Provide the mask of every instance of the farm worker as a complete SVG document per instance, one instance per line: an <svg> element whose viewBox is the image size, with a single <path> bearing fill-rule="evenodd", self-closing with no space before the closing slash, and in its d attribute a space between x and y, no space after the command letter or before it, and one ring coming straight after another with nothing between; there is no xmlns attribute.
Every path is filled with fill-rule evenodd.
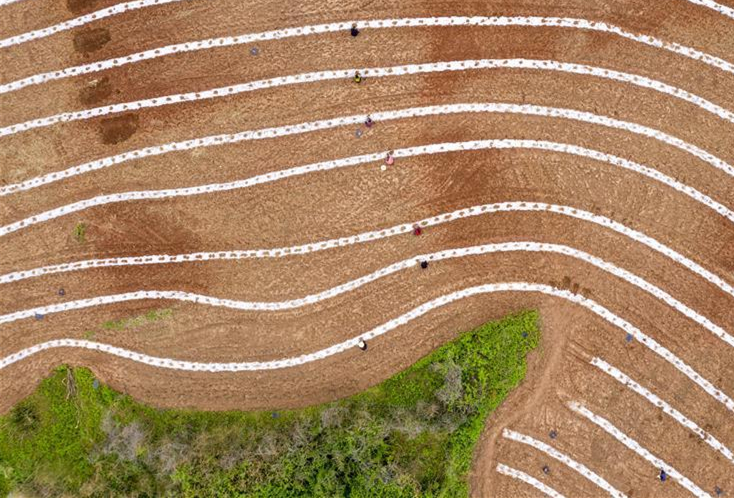
<svg viewBox="0 0 734 498"><path fill-rule="evenodd" d="M360 340L357 345L362 351L366 351L367 349L367 345L365 341L361 339Z"/></svg>
<svg viewBox="0 0 734 498"><path fill-rule="evenodd" d="M393 151L389 151L386 156L385 163L388 165L393 165L394 163L394 158Z"/></svg>
<svg viewBox="0 0 734 498"><path fill-rule="evenodd" d="M414 225L413 233L415 236L419 236L422 234L422 230L421 227L416 225L415 227Z"/></svg>
<svg viewBox="0 0 734 498"><path fill-rule="evenodd" d="M660 476L659 476L661 481L664 482L665 482L667 478L667 473L664 471L666 470L661 469L660 472Z"/></svg>
<svg viewBox="0 0 734 498"><path fill-rule="evenodd" d="M367 117L364 124L367 128L371 128L373 126L374 122L369 115Z"/></svg>
<svg viewBox="0 0 734 498"><path fill-rule="evenodd" d="M426 269L428 266L428 262L426 261L421 261L420 265L422 269Z"/></svg>
<svg viewBox="0 0 734 498"><path fill-rule="evenodd" d="M358 71L356 71L353 80L357 83L361 83L362 81L362 77Z"/></svg>
<svg viewBox="0 0 734 498"><path fill-rule="evenodd" d="M354 37L358 36L359 32L359 31L357 28L357 24L355 23L353 24L352 24L350 32L352 37Z"/></svg>

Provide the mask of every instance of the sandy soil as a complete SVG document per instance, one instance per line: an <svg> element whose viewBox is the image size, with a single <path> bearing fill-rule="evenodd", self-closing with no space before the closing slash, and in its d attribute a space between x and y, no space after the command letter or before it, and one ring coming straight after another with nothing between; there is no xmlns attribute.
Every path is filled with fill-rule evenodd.
<svg viewBox="0 0 734 498"><path fill-rule="evenodd" d="M683 487L656 479L658 469L565 406L570 401L582 402L712 495L716 486L734 493L732 463L650 403L588 362L598 356L650 389L730 448L734 447L731 412L654 353L592 313L560 299L514 293L477 296L445 306L372 342L367 354L355 350L297 368L264 372L214 374L161 370L90 351L58 350L41 353L0 371L0 411L6 411L61 362L88 366L105 382L155 406L207 409L262 409L303 406L353 394L392 375L465 330L523 308L541 309L544 343L531 357L526 380L490 418L476 455L471 483L474 496L537 496L538 490L494 471L498 461L528 473L567 496L598 496L606 493L574 471L537 450L502 437L504 427L538 438L592 469L627 496L683 496ZM734 230L729 221L696 201L642 175L600 162L565 154L516 149L450 153L401 159L383 173L377 163L303 176L224 193L100 206L2 236L0 274L89 258L277 247L345 236L490 202L531 201L566 205L605 216L658 240L730 283L734 282ZM524 281L550 284L588 296L650 335L730 396L734 396L734 363L731 348L700 325L644 291L604 271L568 256L514 252L459 258L405 270L329 300L284 312L245 312L178 302L133 301L0 324L0 357L53 338L86 338L155 355L202 361L243 361L275 359L315 351L355 336L438 296L483 282ZM655 91L600 78L544 71L504 69L366 79L360 86L348 80L290 86L67 123L0 138L0 185L7 185L111 155L178 140L424 105L469 102L526 103L587 111L659 129L734 164L733 124L693 105ZM356 38L340 33L257 43L257 57L245 45L170 56L0 94L0 127L52 114L311 71L480 58L535 58L587 64L657 79L734 110L734 77L703 63L606 34L569 29L458 27L365 30ZM550 213L494 213L427 228L422 236L404 235L311 254L271 260L219 261L94 269L33 278L0 285L0 314L94 296L146 289L190 291L230 299L281 301L319 292L418 254L487 243L533 241L563 244L590 253L642 277L728 331L734 331L733 297L662 254L598 225ZM680 149L631 133L569 120L504 114L459 114L379 122L357 139L354 126L173 153L132 161L0 198L0 225L100 194L191 186L237 180L302 164L431 143L498 138L546 140L583 146L635 161L669 175L732 208L734 182L730 176ZM1 82L180 42L350 19L451 15L511 15L573 17L602 21L727 59L733 51L734 20L686 1L511 1L302 2L287 8L260 0L202 0L145 8L0 51ZM113 2L28 0L0 8L0 37L13 36L107 7ZM102 323L170 307L172 317L120 330L106 330ZM85 243L77 243L71 233L79 221L88 227Z"/></svg>

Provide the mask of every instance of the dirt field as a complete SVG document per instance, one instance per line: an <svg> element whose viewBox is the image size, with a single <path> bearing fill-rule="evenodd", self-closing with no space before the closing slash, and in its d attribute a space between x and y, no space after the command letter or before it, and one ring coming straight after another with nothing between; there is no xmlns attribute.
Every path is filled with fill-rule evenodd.
<svg viewBox="0 0 734 498"><path fill-rule="evenodd" d="M532 358L526 381L490 419L477 453L471 484L474 496L511 497L542 494L538 487L497 472L498 462L519 470L566 496L603 496L612 489L629 496L734 495L734 401L734 324L734 139L734 4L686 0L401 2L307 1L278 5L260 0L196 0L144 7L0 49L0 147L0 189L124 153L131 155L37 185L0 192L0 360L52 339L84 339L156 357L203 362L255 362L297 357L352 339L432 300L476 285L509 282L545 284L592 300L657 342L669 356L578 303L537 292L494 292L468 297L437 308L370 341L367 354L354 347L326 358L283 369L216 373L159 368L99 351L69 347L46 349L0 368L0 411L6 411L61 362L88 366L106 383L152 405L205 409L297 407L349 395L389 377L462 331L523 308L539 307L543 318L543 349ZM48 306L136 291L180 291L229 300L281 302L323 292L404 260L444 250L509 242L545 242L585 252L645 280L642 287L569 254L521 251L495 252L431 261L426 269L413 265L337 295L284 311L244 310L187 301L139 299L54 312ZM591 29L579 22L562 25L477 25L363 28L356 38L347 29L222 46L215 42L196 51L166 55L155 51L172 44L330 23L440 16L503 16L583 19L613 28ZM7 277L13 272L86 260L289 247L386 230L372 240L275 258L216 259L164 264L118 264L23 278ZM397 158L383 172L381 159L210 193L104 203L45 219L41 213L102 195L225 184L294 167L395 150ZM0 40L40 29L114 5L108 0L23 0L0 6ZM379 120L371 127L338 119L428 106L466 103L534 105L578 111L609 118L593 121L515 112L459 112ZM587 65L603 70L597 76L557 70L500 67L371 77L367 69L476 59L527 59ZM403 148L489 139L539 141L573 145L638 163L648 174L592 157L524 147L490 148L399 157ZM544 210L488 212L424 226L422 235L388 232L392 227L480 205L506 202L548 203L602 216L623 228ZM366 78L358 85L348 76L248 91L225 90L203 99L206 91L265 79L341 69L361 69ZM281 127L283 136L170 147L168 152L148 156L144 148L206 137ZM606 481L606 489L542 450L502 435L506 428L549 445ZM118 57L124 64L11 89L10 82ZM17 125L50 116L124 103L130 108L71 119L22 131ZM173 310L169 317L116 331L101 324L163 308ZM568 406L576 401L639 444L637 452ZM591 363L599 358L663 400L657 404ZM153 50L147 61L124 61L132 53ZM186 102L166 101L167 96L193 92ZM130 112L143 99L158 99L153 106ZM317 130L297 124L334 120ZM73 235L79 223L86 227L82 242ZM10 314L31 309L31 317L17 318ZM635 76L610 80L611 71ZM658 478L661 468L671 476L665 483Z"/></svg>

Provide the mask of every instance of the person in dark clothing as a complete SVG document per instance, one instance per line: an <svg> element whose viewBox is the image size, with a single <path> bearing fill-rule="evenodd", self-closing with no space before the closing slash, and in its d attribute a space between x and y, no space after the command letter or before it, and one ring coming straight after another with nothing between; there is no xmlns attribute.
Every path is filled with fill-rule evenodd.
<svg viewBox="0 0 734 498"><path fill-rule="evenodd" d="M360 340L357 345L362 351L366 351L367 349L367 345L365 341L361 339Z"/></svg>
<svg viewBox="0 0 734 498"><path fill-rule="evenodd" d="M357 28L357 24L355 23L353 23L350 32L352 37L355 37L359 35L359 31Z"/></svg>

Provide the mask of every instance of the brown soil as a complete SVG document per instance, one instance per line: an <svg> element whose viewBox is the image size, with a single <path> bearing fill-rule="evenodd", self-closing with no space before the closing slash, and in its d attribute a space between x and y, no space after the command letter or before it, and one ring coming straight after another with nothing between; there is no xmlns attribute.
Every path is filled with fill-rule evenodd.
<svg viewBox="0 0 734 498"><path fill-rule="evenodd" d="M367 354L355 350L294 369L232 374L165 371L87 351L48 351L0 371L0 411L6 411L61 362L88 366L104 381L150 404L203 409L252 409L303 406L353 394L392 375L465 330L519 309L538 307L542 313L543 343L530 358L526 380L491 417L477 452L471 484L474 495L498 497L537 494L530 486L494 472L498 461L525 471L567 496L600 496L604 492L571 469L535 450L500 436L505 426L540 439L588 466L629 496L680 496L686 492L673 482L660 483L654 467L566 408L567 401L581 401L712 494L714 486L734 490L731 463L639 396L588 363L598 355L662 397L730 448L734 447L731 413L641 343L625 343L623 332L575 305L535 295L493 294L466 299L437 310L372 342ZM492 150L403 158L384 173L374 164L302 176L250 188L210 195L102 206L3 236L0 273L87 258L285 246L354 234L479 204L506 201L536 201L569 205L610 217L675 249L729 282L734 282L734 230L727 220L693 200L641 175L583 158L529 150ZM588 296L651 335L729 395L734 396L732 349L702 327L638 288L573 258L550 254L504 253L433 262L428 269L403 271L327 301L287 312L244 312L176 302L128 302L0 325L0 356L59 336L87 338L156 355L205 361L267 360L315 351L359 334L440 295L481 283L520 280L551 284ZM493 70L366 80L360 85L339 81L286 87L63 124L0 139L0 184L13 183L97 158L170 141L420 105L467 102L515 102L585 110L660 129L734 163L733 126L699 108L649 90L595 78L537 71ZM158 59L0 95L0 126L61 112L284 75L335 68L477 58L523 57L584 63L658 79L734 109L734 78L701 63L599 33L538 28L434 28L363 31L355 40L345 33L260 43L257 58L244 45ZM244 300L286 300L330 288L416 254L485 243L524 240L564 244L583 250L639 275L729 331L734 331L732 297L659 253L596 225L548 213L495 213L429 228L419 238L408 235L307 255L275 260L221 261L99 269L46 276L2 285L0 313L99 295L145 289L174 289ZM2 198L0 225L99 194L225 182L302 164L429 143L494 138L523 138L571 143L632 159L673 177L732 207L734 180L704 162L657 141L593 125L538 117L487 114L442 116L379 123L356 139L353 127L175 153L134 161ZM727 57L734 47L734 21L685 1L494 1L456 3L421 0L366 5L352 0L325 5L310 1L282 7L263 0L214 0L160 6L119 15L78 29L0 51L3 82L33 74L182 41L355 18L455 15L540 15L600 20ZM109 2L35 0L2 7L0 34L10 36L107 6ZM172 317L121 330L106 330L102 323L171 307ZM84 243L73 240L73 228L80 221L88 226Z"/></svg>
<svg viewBox="0 0 734 498"><path fill-rule="evenodd" d="M93 10L97 6L98 0L66 0L66 4L70 12L77 14L84 12Z"/></svg>
<svg viewBox="0 0 734 498"><path fill-rule="evenodd" d="M87 29L76 34L73 41L74 49L78 52L87 54L86 53L96 52L105 46L111 39L109 30L105 28L99 28L95 29Z"/></svg>
<svg viewBox="0 0 734 498"><path fill-rule="evenodd" d="M105 77L92 80L79 91L79 102L85 105L97 105L103 102L112 95L113 89L109 77L105 76Z"/></svg>
<svg viewBox="0 0 734 498"><path fill-rule="evenodd" d="M99 120L99 132L102 144L110 145L117 144L128 140L138 130L138 116L135 114L126 114Z"/></svg>

